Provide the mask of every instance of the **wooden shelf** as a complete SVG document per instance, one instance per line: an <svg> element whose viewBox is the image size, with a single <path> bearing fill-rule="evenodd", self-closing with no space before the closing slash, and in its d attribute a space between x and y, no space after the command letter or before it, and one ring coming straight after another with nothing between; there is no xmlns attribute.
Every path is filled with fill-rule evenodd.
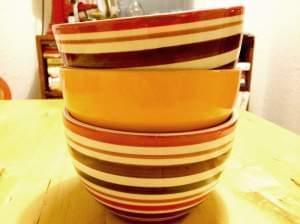
<svg viewBox="0 0 300 224"><path fill-rule="evenodd" d="M60 91L55 90L51 90L49 91L45 91L45 94L46 98L62 98L62 92Z"/></svg>
<svg viewBox="0 0 300 224"><path fill-rule="evenodd" d="M253 35L246 33L245 33L243 37L243 38L240 55L239 58L238 68L240 68L242 70L243 76L245 79L244 85L241 85L241 86L240 90L250 92L251 90L252 72L253 64L254 48L255 42L255 38Z"/></svg>
<svg viewBox="0 0 300 224"><path fill-rule="evenodd" d="M49 85L48 76L49 78L48 70L48 66L47 59L50 58L59 58L60 56L58 52L56 44L53 36L51 35L46 35L42 36L38 35L36 38L37 53L39 69L40 90L42 99L43 98L60 98L62 97L62 93L60 91L56 90L51 90L49 86Z"/></svg>

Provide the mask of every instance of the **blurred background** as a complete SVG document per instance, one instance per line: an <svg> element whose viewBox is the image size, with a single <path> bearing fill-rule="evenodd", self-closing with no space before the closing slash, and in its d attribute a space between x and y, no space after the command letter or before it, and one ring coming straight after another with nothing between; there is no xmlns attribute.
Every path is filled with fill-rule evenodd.
<svg viewBox="0 0 300 224"><path fill-rule="evenodd" d="M292 0L284 1L280 0L264 1L255 0L233 1L207 0L141 0L136 3L130 0L111 1L118 5L117 9L112 6L115 16L128 16L131 6L131 14L140 13L147 14L163 12L168 12L198 8L208 8L219 4L226 5L244 4L246 8L245 25L245 31L254 35L256 43L254 56L251 87L250 104L249 110L254 113L296 132L300 133L300 31L299 27L300 15L300 0ZM9 84L14 99L35 99L41 97L37 55L35 38L48 32L52 14L53 0L27 0L25 1L1 1L0 8L0 74ZM101 5L102 1L85 1L85 3Z"/></svg>

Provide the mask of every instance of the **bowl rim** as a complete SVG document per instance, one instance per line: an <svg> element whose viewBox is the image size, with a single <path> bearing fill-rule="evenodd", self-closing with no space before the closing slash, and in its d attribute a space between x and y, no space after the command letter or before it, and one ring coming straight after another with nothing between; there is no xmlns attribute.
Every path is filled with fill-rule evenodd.
<svg viewBox="0 0 300 224"><path fill-rule="evenodd" d="M221 11L225 13L232 12L232 13L236 12L241 11L240 15L243 15L245 7L241 4L237 4L236 6L228 6L213 8L196 9L176 11L174 12L166 12L154 14L150 14L137 16L127 17L112 18L101 20L88 21L84 22L66 23L56 24L52 25L52 29L54 34L66 34L64 33L55 32L57 31L70 28L71 29L83 28L93 26L100 26L103 24L110 24L113 26L114 23L126 23L134 21L139 21L139 23L145 23L149 20L159 20L164 18L173 17L179 18L179 17L183 18L191 16L198 14L211 14L214 12ZM133 29L146 28L152 28L147 26L145 27L140 27L138 26ZM123 29L113 29L110 31L119 31ZM175 25L179 23L177 23L169 25ZM164 26L166 25L157 25L159 26ZM96 32L101 32L100 30ZM105 32L106 30L102 31Z"/></svg>
<svg viewBox="0 0 300 224"><path fill-rule="evenodd" d="M241 74L242 70L239 68L218 69L207 69L187 68L171 68L173 69L168 68L164 69L158 68L157 69L153 68L148 69L142 68L134 68L136 69L128 68L115 68L111 69L95 68L72 67L70 67L72 66L61 66L60 68L60 72L80 71L85 72L107 72L112 71L116 72L117 71L122 73L123 72L131 72L129 71L140 72L150 73L155 72L163 72L161 73L168 72L174 72L179 71L184 72L189 71L193 71L201 73L209 72L210 73L215 73L232 72L236 72Z"/></svg>
<svg viewBox="0 0 300 224"><path fill-rule="evenodd" d="M220 124L215 126L203 129L189 131L177 132L142 132L126 131L111 129L104 128L85 123L73 117L69 111L65 107L63 114L64 119L76 126L80 128L87 129L98 132L102 132L117 135L137 136L140 137L174 137L187 136L205 134L222 130L229 128L233 126L237 123L239 115L239 112L237 108L234 108L230 116L227 120Z"/></svg>

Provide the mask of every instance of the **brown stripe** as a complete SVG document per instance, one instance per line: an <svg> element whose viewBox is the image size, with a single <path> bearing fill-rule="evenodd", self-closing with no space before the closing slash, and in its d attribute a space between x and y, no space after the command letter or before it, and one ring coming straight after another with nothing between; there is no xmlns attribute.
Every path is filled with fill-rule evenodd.
<svg viewBox="0 0 300 224"><path fill-rule="evenodd" d="M197 43L153 49L146 50L125 52L109 53L82 54L78 53L63 53L66 65L72 67L78 67L101 68L105 69L110 68L120 68L139 67L171 64L196 60L202 59L222 54L239 48L241 34L237 34L229 37Z"/></svg>
<svg viewBox="0 0 300 224"><path fill-rule="evenodd" d="M89 147L77 142L77 141L72 140L68 137L66 138L70 140L70 141L84 148L97 153L100 153L112 156L116 156L129 158L140 159L162 159L187 158L203 155L219 150L225 147L226 147L232 143L232 141L228 142L221 146L207 150L199 152L182 154L176 155L145 155L131 154L114 152L102 150L97 148Z"/></svg>
<svg viewBox="0 0 300 224"><path fill-rule="evenodd" d="M71 131L81 136L98 141L119 145L135 146L148 147L163 147L180 146L198 144L215 140L223 137L230 134L234 131L236 124L236 120L226 126L222 128L204 133L200 131L199 133L197 132L183 133L171 135L157 134L151 134L139 135L132 133L132 134L124 132L116 132L100 128L96 130L74 124L66 118L66 114L64 118L65 127Z"/></svg>
<svg viewBox="0 0 300 224"><path fill-rule="evenodd" d="M228 17L240 15L244 14L244 8L240 6L236 7L216 9L202 10L184 12L180 12L172 14L168 14L150 15L142 17L134 18L123 18L108 20L97 21L75 24L65 24L57 25L53 26L53 30L54 34L66 34L83 33L98 32L115 31L136 29L154 27L173 25L188 23Z"/></svg>
<svg viewBox="0 0 300 224"><path fill-rule="evenodd" d="M86 174L77 169L76 169L79 175L84 179L96 185L109 189L121 192L136 194L150 194L148 195L159 194L159 195L177 193L189 191L205 186L211 183L219 178L222 172L222 171L216 175L208 179L198 182L191 184L173 187L161 187L157 188L149 187L151 188L144 187L140 187L128 186L111 183L98 179L97 179ZM163 177L162 180L163 182Z"/></svg>
<svg viewBox="0 0 300 224"><path fill-rule="evenodd" d="M90 192L96 199L101 201L101 202L105 203L109 206L116 207L121 210L132 210L140 212L145 212L150 211L155 213L162 212L167 213L171 210L176 210L183 209L187 207L192 207L201 202L205 196L202 196L199 198L194 199L190 201L187 201L175 204L159 205L147 205L149 204L143 205L129 204L122 202L113 201L109 199L105 198L100 195L97 195L92 192Z"/></svg>
<svg viewBox="0 0 300 224"><path fill-rule="evenodd" d="M128 198L117 196L102 192L103 191L94 188L90 186L89 186L83 182L86 188L103 195L109 197L114 198L120 200L132 202L145 203L150 203L148 204L155 203L162 203L175 202L191 198L198 196L203 194L203 192L195 194L188 196L183 197L174 199L157 200L153 199L152 200L146 199L148 200L136 199Z"/></svg>
<svg viewBox="0 0 300 224"><path fill-rule="evenodd" d="M90 168L107 173L116 175L121 176L129 177L148 178L166 178L181 177L195 174L207 171L216 167L224 163L229 156L229 152L223 154L215 158L200 162L191 164L183 165L158 166L150 166L128 165L110 162L105 161L92 158L84 155L69 147L70 153L74 159L85 165Z"/></svg>
<svg viewBox="0 0 300 224"><path fill-rule="evenodd" d="M242 21L237 21L239 22L234 22L230 23L211 26L205 27L197 28L186 30L175 31L163 32L133 36L123 37L100 38L96 39L74 40L58 40L57 42L60 44L82 44L103 43L107 43L118 42L131 41L144 40L157 38L170 37L178 36L183 35L194 34L204 32L221 29L242 24Z"/></svg>

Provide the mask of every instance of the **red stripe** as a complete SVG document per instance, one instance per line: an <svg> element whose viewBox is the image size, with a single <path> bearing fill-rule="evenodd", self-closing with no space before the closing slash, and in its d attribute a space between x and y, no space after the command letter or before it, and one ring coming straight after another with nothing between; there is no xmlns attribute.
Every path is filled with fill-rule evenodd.
<svg viewBox="0 0 300 224"><path fill-rule="evenodd" d="M223 137L233 132L235 128L236 120L228 123L228 125L220 129L204 133L202 132L196 133L182 133L177 135L173 135L169 136L161 134L143 135L128 134L122 133L116 133L103 129L94 130L79 126L71 122L65 117L64 118L65 127L71 131L81 136L98 141L114 144L121 145L135 146L148 147L159 147L182 146L186 145L199 144L205 142L212 141Z"/></svg>
<svg viewBox="0 0 300 224"><path fill-rule="evenodd" d="M173 205L157 206L142 206L130 205L112 201L104 198L100 196L93 193L94 192L89 191L92 195L101 201L112 206L115 206L129 210L146 211L156 211L173 210L195 205L197 203L199 203L204 200L207 196L207 195L199 197L199 198L186 202L178 204Z"/></svg>
<svg viewBox="0 0 300 224"><path fill-rule="evenodd" d="M240 25L242 24L242 21L238 21L236 22L228 23L211 26L197 28L186 30L180 30L165 32L160 32L149 34L148 35L146 31L145 33L147 34L132 36L128 36L124 37L122 36L118 36L106 38L99 38L79 40L58 40L57 43L62 44L82 44L103 43L110 43L119 42L130 41L145 40L161 38L166 37L172 37L190 34L197 34L209 31L214 31L219 29L223 29L229 27Z"/></svg>
<svg viewBox="0 0 300 224"><path fill-rule="evenodd" d="M171 220L175 221L177 219L181 218L185 215L187 215L190 211L190 209L186 211L182 212L177 213L179 214L171 215L167 215L169 216L159 218L159 217L154 218L146 216L144 218L138 217L129 213L128 214L128 215L112 210L109 208L112 213L120 217L129 221L136 221L144 223L144 222L148 223L152 223L154 222L158 223L159 222L160 224L164 223L165 224L169 224L169 220L170 222ZM168 222L166 222L167 220Z"/></svg>
<svg viewBox="0 0 300 224"><path fill-rule="evenodd" d="M100 21L86 22L75 24L60 24L53 26L53 30L54 34L63 34L84 33L95 32L116 31L134 29L154 27L181 24L194 22L221 18L235 16L244 14L244 9L241 5L236 7L215 9L206 10L202 10L183 12L168 14L151 15L147 16L131 18L124 18L105 20Z"/></svg>
<svg viewBox="0 0 300 224"><path fill-rule="evenodd" d="M115 214L117 213L118 214L129 217L130 218L134 218L150 220L152 219L153 220L162 218L166 218L180 215L181 214L187 213L191 211L191 209L195 207L196 206L189 208L181 211L168 213L158 214L146 214L138 213L123 211L112 208L108 208L109 210Z"/></svg>

